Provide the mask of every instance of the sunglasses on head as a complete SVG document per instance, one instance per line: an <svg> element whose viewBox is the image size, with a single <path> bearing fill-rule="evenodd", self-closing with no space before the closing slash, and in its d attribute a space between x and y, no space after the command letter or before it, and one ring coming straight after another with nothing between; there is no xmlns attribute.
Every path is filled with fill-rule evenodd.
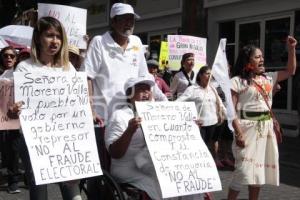
<svg viewBox="0 0 300 200"><path fill-rule="evenodd" d="M3 54L3 58L7 58L5 59L9 58L13 59L17 56L13 54Z"/></svg>

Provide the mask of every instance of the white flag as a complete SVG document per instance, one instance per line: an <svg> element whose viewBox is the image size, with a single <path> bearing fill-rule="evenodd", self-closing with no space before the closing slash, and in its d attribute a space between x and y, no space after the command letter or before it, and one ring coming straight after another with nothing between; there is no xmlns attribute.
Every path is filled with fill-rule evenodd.
<svg viewBox="0 0 300 200"><path fill-rule="evenodd" d="M226 104L227 116L229 127L233 131L231 123L235 116L235 112L232 100L231 93L231 83L229 75L229 71L228 64L226 56L226 50L225 52L226 46L226 39L221 39L219 45L215 59L212 68L212 74L215 79L217 82L221 87L225 95L226 100Z"/></svg>

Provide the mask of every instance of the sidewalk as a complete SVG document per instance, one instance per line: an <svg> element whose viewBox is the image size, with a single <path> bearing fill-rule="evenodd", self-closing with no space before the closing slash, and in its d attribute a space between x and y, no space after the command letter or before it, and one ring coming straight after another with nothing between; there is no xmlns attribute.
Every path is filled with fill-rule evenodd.
<svg viewBox="0 0 300 200"><path fill-rule="evenodd" d="M299 200L300 198L300 137L283 137L283 143L279 145L280 173L280 187L267 185L262 187L259 200ZM232 172L230 171L219 171L220 177L222 182L222 186L223 190L218 192L214 193L215 200L225 200L227 196L228 187L231 180L231 176ZM246 185L242 190L239 195L239 200L244 200L248 199L248 193Z"/></svg>
<svg viewBox="0 0 300 200"><path fill-rule="evenodd" d="M300 138L298 137L294 138L288 137L283 137L283 144L279 145L280 163L280 187L272 186L263 186L261 192L260 196L260 200L300 200ZM0 177L0 200L29 200L29 196L28 191L24 186L23 182L20 182L20 188L22 192L18 194L9 195L6 191L6 185L3 181L4 179ZM228 187L231 179L232 171L218 171L222 182L222 191L216 192L213 193L216 200L222 200L226 199ZM58 185L54 184L48 185L48 190L49 200L62 200L62 199ZM248 194L247 187L243 187L243 188L239 196L239 200L244 200L248 198ZM87 200L85 196L83 196L83 200Z"/></svg>

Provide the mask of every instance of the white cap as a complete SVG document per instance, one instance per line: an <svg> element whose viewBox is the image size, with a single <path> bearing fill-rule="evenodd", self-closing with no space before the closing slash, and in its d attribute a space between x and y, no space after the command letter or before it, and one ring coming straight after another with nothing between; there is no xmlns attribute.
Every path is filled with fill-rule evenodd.
<svg viewBox="0 0 300 200"><path fill-rule="evenodd" d="M146 84L150 86L151 87L155 85L154 77L150 74L146 74L148 75L138 77L136 78L129 78L126 82L124 86L125 93L129 88L131 88L136 85L139 84Z"/></svg>
<svg viewBox="0 0 300 200"><path fill-rule="evenodd" d="M122 3L116 3L112 5L110 13L110 18L113 18L117 15L132 14L134 15L136 19L138 19L141 17L135 13L134 12L133 7L131 5Z"/></svg>

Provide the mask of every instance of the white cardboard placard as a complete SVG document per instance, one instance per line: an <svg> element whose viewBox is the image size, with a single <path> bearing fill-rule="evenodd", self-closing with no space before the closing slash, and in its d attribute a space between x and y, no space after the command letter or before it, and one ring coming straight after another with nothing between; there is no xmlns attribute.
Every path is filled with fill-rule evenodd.
<svg viewBox="0 0 300 200"><path fill-rule="evenodd" d="M101 165L99 160L94 131L93 119L89 100L86 74L83 72L33 72L14 72L15 90L15 102L23 101L25 103L20 115L20 120L22 129L28 149L36 183L37 185L85 178L100 175L102 175Z"/></svg>
<svg viewBox="0 0 300 200"><path fill-rule="evenodd" d="M193 120L198 116L194 102L136 102L137 115L142 118L142 128L145 138L155 169L162 193L163 198L167 198L221 190L221 182L213 159L208 149L202 139L200 133L199 128Z"/></svg>
<svg viewBox="0 0 300 200"><path fill-rule="evenodd" d="M87 48L87 44L84 38L86 34L87 11L86 9L62 5L54 4L52 4L38 3L38 18L40 18L46 16L50 16L55 18L59 20L63 25L65 29L68 39L69 44L71 44L76 46L81 49L85 49Z"/></svg>

